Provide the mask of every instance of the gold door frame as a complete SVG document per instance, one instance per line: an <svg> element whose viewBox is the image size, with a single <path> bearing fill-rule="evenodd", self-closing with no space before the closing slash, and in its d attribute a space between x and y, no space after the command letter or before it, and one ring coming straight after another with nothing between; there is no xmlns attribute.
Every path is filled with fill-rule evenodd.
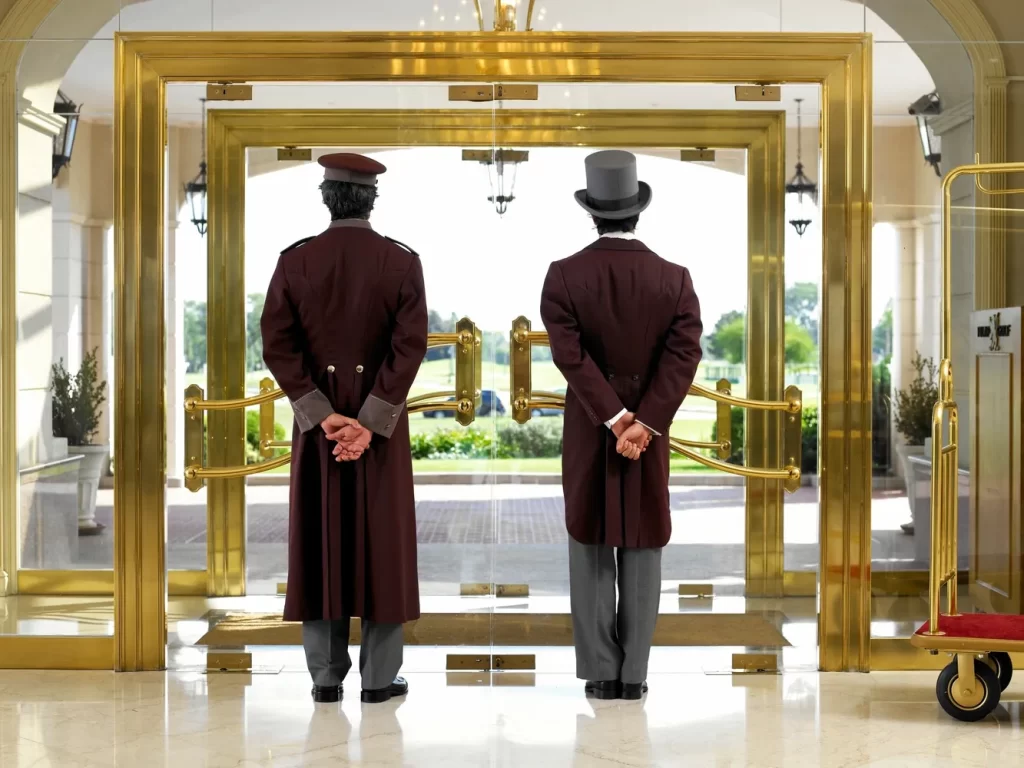
<svg viewBox="0 0 1024 768"><path fill-rule="evenodd" d="M117 34L115 44L115 337L117 341L114 452L120 459L115 482L115 668L122 670L160 669L165 665L166 585L165 559L165 424L164 313L151 310L163 305L165 86L171 81L250 82L379 81L514 82L721 82L818 83L822 88L822 206L823 252L822 371L819 460L821 465L819 665L824 671L868 670L870 609L871 370L870 317L871 169L871 37L867 35L691 33L248 33Z"/></svg>
<svg viewBox="0 0 1024 768"><path fill-rule="evenodd" d="M747 150L748 300L748 398L781 400L783 393L783 355L785 123L784 112L743 111L589 110L463 110L210 110L207 128L208 195L208 380L211 399L245 398L245 218L246 150L257 147L558 146L608 146L638 148L735 148ZM208 587L210 596L237 596L246 594L245 515L245 478L208 481ZM783 596L782 482L749 479L746 484L746 596ZM761 412L748 414L747 465L774 466L781 454L781 421L779 413L771 414L775 424L769 425ZM221 447L211 466L243 465L245 440L241 411L235 411L232 423L208 416L209 444Z"/></svg>

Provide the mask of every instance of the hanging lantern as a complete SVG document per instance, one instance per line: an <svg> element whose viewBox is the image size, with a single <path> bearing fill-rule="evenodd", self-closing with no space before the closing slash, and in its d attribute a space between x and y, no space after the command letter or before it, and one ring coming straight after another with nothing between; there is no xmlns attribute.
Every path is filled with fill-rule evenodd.
<svg viewBox="0 0 1024 768"><path fill-rule="evenodd" d="M70 164L81 112L81 108L72 101L62 92L58 91L57 100L54 105L54 115L64 118L65 124L53 141L52 166L52 178L56 179L61 169Z"/></svg>
<svg viewBox="0 0 1024 768"><path fill-rule="evenodd" d="M803 236L812 222L816 208L818 189L816 184L805 174L802 159L802 123L801 104L804 99L796 99L797 107L797 125L798 131L797 154L797 161L794 176L790 179L785 188L788 198L786 208L792 217L789 221L799 236Z"/></svg>
<svg viewBox="0 0 1024 768"><path fill-rule="evenodd" d="M483 164L487 169L490 194L487 199L494 207L499 216L507 212L509 204L515 200L514 191L518 165L529 160L529 151L507 149L487 150L465 149L462 153L462 160ZM511 175L505 172L511 167Z"/></svg>
<svg viewBox="0 0 1024 768"><path fill-rule="evenodd" d="M201 157L199 173L191 180L184 185L185 194L191 210L191 221L196 227L201 236L205 236L207 229L207 192L208 188L207 179L207 165L205 156L206 148L206 99L201 99L202 107L202 134Z"/></svg>
<svg viewBox="0 0 1024 768"><path fill-rule="evenodd" d="M941 139L934 131L930 118L941 114L942 110L941 101L936 92L922 96L910 106L908 111L916 120L925 161L933 167L937 176L941 176Z"/></svg>

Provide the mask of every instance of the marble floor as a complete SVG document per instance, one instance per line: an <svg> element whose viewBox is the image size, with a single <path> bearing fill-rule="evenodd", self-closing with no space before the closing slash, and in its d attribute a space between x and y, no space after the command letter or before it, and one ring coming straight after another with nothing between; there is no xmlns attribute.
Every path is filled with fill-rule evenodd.
<svg viewBox="0 0 1024 768"><path fill-rule="evenodd" d="M410 673L411 695L384 705L361 705L356 695L338 704L312 704L303 672L247 675L182 672L134 674L0 671L0 767L17 768L128 766L190 768L254 768L258 766L552 767L627 766L773 766L795 768L802 766L1015 766L1024 764L1020 696L1024 683L1011 685L998 712L986 721L971 725L951 721L934 702L934 673L806 674L767 676L660 674L650 677L651 693L641 702L601 702L585 699L578 681L568 675L495 673L491 680L463 680L446 673ZM350 691L358 691L358 677L348 680Z"/></svg>

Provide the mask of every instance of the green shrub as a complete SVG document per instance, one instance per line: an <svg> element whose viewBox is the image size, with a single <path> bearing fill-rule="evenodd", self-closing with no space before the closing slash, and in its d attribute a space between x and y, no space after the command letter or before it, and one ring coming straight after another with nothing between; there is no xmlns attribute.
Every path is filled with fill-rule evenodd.
<svg viewBox="0 0 1024 768"><path fill-rule="evenodd" d="M54 436L67 439L69 446L92 445L99 426L105 395L106 383L99 379L98 371L97 348L84 355L80 370L73 376L65 369L63 357L57 364L52 364L52 427Z"/></svg>
<svg viewBox="0 0 1024 768"><path fill-rule="evenodd" d="M262 460L260 453L260 415L258 410L247 410L246 415L246 463L255 463ZM286 437L286 430L281 424L274 422L274 441L283 441ZM275 449L275 455L280 452L285 449Z"/></svg>
<svg viewBox="0 0 1024 768"><path fill-rule="evenodd" d="M912 364L917 375L907 389L896 390L895 425L897 430L911 446L923 445L926 438L931 437L932 415L933 408L938 398L938 388L936 382L937 368L932 358L925 359L918 352Z"/></svg>
<svg viewBox="0 0 1024 768"><path fill-rule="evenodd" d="M497 458L555 458L561 456L563 431L561 418L544 420L531 421L524 425L508 424L498 428Z"/></svg>
<svg viewBox="0 0 1024 768"><path fill-rule="evenodd" d="M801 427L802 439L801 473L805 475L818 474L818 406L803 405Z"/></svg>
<svg viewBox="0 0 1024 768"><path fill-rule="evenodd" d="M891 468L891 377L889 359L885 358L873 367L872 434L872 449L873 469L886 471Z"/></svg>

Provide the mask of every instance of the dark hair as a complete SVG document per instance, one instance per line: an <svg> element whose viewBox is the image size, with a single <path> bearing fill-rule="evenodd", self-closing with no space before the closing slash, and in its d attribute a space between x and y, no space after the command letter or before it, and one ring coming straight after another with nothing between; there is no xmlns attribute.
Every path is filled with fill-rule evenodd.
<svg viewBox="0 0 1024 768"><path fill-rule="evenodd" d="M595 216L592 217L599 235L617 232L631 233L635 231L639 220L639 214L623 219L608 219Z"/></svg>
<svg viewBox="0 0 1024 768"><path fill-rule="evenodd" d="M326 180L321 183L320 188L325 206L329 209L332 221L343 219L368 219L373 208L377 195L377 188L373 186L348 182Z"/></svg>

